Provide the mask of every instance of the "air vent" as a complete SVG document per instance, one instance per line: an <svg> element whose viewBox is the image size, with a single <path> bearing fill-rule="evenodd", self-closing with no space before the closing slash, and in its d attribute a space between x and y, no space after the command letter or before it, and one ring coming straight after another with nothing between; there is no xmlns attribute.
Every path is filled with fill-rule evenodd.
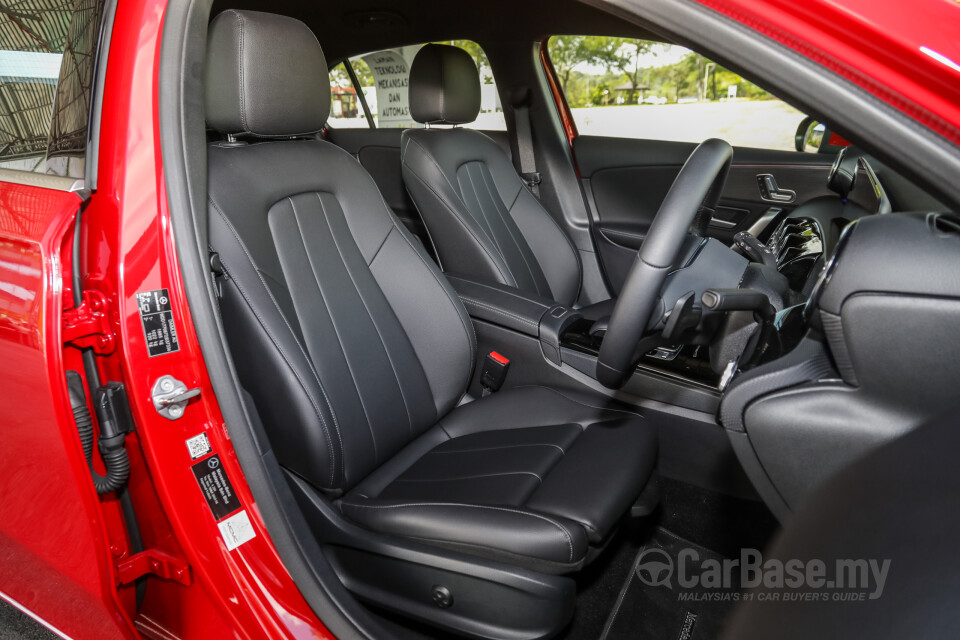
<svg viewBox="0 0 960 640"><path fill-rule="evenodd" d="M811 218L786 218L768 239L767 245L776 256L777 268L788 280L792 289L802 290L807 282L812 271L820 263L823 252L823 241L819 225Z"/></svg>

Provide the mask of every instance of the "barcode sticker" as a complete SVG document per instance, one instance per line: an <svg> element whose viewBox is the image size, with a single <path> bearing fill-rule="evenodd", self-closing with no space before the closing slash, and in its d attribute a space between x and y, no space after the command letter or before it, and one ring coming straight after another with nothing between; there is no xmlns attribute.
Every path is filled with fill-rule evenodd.
<svg viewBox="0 0 960 640"><path fill-rule="evenodd" d="M198 435L186 440L186 445L189 451L192 460L196 460L206 455L211 452L211 447L208 439L206 433L202 433Z"/></svg>

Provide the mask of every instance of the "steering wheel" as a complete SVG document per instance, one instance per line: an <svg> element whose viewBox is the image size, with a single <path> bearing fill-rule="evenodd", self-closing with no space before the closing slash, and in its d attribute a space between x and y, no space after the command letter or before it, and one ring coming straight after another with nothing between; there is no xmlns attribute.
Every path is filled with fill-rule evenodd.
<svg viewBox="0 0 960 640"><path fill-rule="evenodd" d="M732 159L733 148L721 139L708 139L700 144L687 159L658 210L617 300L600 348L597 366L597 381L610 388L619 388L629 379L643 354L637 344L652 321L661 319L665 312L660 294L667 275L675 269L675 264L690 230L697 235L704 235L717 203Z"/></svg>

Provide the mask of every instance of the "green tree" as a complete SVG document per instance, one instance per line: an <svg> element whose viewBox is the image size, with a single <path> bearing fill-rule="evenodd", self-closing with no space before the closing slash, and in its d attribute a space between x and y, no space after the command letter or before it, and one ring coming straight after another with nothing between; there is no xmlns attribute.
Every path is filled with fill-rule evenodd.
<svg viewBox="0 0 960 640"><path fill-rule="evenodd" d="M645 70L640 64L641 57L651 51L651 42L642 40L619 38L608 38L607 48L609 52L604 60L605 65L610 70L616 70L625 75L631 86L627 98L627 104L634 104L636 92L644 84L640 81Z"/></svg>
<svg viewBox="0 0 960 640"><path fill-rule="evenodd" d="M590 96L590 103L594 106L607 106L613 98L613 93L610 86L605 82L600 81L596 86L591 89Z"/></svg>
<svg viewBox="0 0 960 640"><path fill-rule="evenodd" d="M573 69L581 64L601 65L608 69L623 39L598 36L552 36L548 42L548 50L550 58L561 84L561 88L566 96Z"/></svg>

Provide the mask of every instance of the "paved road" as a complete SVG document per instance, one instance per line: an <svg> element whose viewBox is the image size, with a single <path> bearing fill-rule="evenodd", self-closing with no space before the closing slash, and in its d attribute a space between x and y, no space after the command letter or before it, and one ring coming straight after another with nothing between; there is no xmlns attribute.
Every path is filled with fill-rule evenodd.
<svg viewBox="0 0 960 640"><path fill-rule="evenodd" d="M58 640L58 636L52 633L15 608L0 599L0 640Z"/></svg>
<svg viewBox="0 0 960 640"><path fill-rule="evenodd" d="M736 146L789 150L795 150L794 141L796 130L805 114L778 100L763 101L743 101L585 108L571 109L580 134L607 136L698 142L711 137L719 137Z"/></svg>

